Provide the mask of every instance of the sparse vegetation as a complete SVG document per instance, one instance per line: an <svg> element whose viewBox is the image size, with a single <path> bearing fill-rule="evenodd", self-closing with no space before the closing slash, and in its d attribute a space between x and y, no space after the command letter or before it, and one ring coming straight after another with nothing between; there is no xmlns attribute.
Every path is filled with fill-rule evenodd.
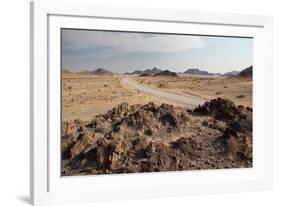
<svg viewBox="0 0 281 206"><path fill-rule="evenodd" d="M160 82L158 86L160 88L164 88L168 86L168 83L164 81L165 82Z"/></svg>
<svg viewBox="0 0 281 206"><path fill-rule="evenodd" d="M239 95L237 96L235 97L237 98L245 98L245 95Z"/></svg>

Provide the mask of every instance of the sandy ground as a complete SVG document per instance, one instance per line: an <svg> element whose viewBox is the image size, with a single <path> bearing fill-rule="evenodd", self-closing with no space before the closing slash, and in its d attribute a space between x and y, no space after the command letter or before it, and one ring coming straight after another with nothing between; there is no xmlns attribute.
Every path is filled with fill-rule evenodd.
<svg viewBox="0 0 281 206"><path fill-rule="evenodd" d="M111 109L122 102L126 102L131 105L136 104L145 104L149 102L153 102L157 105L164 103L171 104L179 106L183 106L182 104L171 100L152 95L142 93L139 91L126 85L120 80L125 77L121 75L107 76L88 75L74 74L63 74L62 79L62 119L65 120L80 119L85 120L89 120L99 113L104 113Z"/></svg>
<svg viewBox="0 0 281 206"><path fill-rule="evenodd" d="M100 76L94 75L68 74L63 74L62 79L62 119L65 120L78 119L89 120L99 113L103 113L123 102L126 102L131 105L136 104L145 104L149 102L154 102L157 106L163 103L172 104L176 106L187 106L179 102L165 98L141 92L138 90L124 83L124 78L129 78L140 84L154 89L160 91L164 91L185 96L189 96L192 95L207 100L213 99L219 97L228 99L239 105L239 104L252 107L252 80L243 78L219 77L205 77L181 75L180 77L140 77L129 75Z"/></svg>
<svg viewBox="0 0 281 206"><path fill-rule="evenodd" d="M168 91L174 93L185 95L192 95L208 100L213 99L219 97L233 101L235 104L240 105L248 106L252 107L252 79L250 78L229 77L213 76L199 76L181 75L178 77L140 77L134 76L133 79L141 84L147 85L153 88L156 88L163 91Z"/></svg>

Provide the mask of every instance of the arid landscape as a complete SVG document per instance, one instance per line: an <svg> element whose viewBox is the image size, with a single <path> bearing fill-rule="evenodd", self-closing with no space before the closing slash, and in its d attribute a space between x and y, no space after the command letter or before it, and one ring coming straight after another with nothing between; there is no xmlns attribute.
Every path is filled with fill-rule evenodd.
<svg viewBox="0 0 281 206"><path fill-rule="evenodd" d="M205 100L209 100L218 97L231 100L236 104L239 105L239 104L252 107L252 78L236 77L214 76L198 76L181 75L177 77L169 77L164 79L160 77L147 77L145 78L141 77L137 77L133 79L141 84L149 86L159 90L175 93L182 95L190 95L201 98Z"/></svg>
<svg viewBox="0 0 281 206"><path fill-rule="evenodd" d="M69 29L61 29L61 176L95 175L196 170L217 169L251 168L253 164L253 139L252 135L253 91L253 37L245 37L160 33L146 32Z"/></svg>
<svg viewBox="0 0 281 206"><path fill-rule="evenodd" d="M92 71L71 72L64 69L62 73L62 176L146 172L169 171L252 167L252 66L234 75L174 73L168 70L160 70L156 68L142 72L138 71L122 74L115 74L103 68Z"/></svg>

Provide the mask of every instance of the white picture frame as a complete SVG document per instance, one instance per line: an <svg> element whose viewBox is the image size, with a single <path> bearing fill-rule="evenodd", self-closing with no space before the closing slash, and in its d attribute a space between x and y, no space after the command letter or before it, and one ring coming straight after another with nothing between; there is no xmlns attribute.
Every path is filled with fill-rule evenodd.
<svg viewBox="0 0 281 206"><path fill-rule="evenodd" d="M34 205L53 203L87 202L94 201L127 199L186 195L193 194L205 194L227 192L239 192L271 189L273 184L273 151L273 106L272 25L272 17L262 16L183 11L141 8L113 7L88 4L62 3L43 1L36 1L31 3L31 129L31 177L30 188L31 200ZM64 27L71 28L78 28L118 30L151 31L166 32L173 29L170 33L176 32L190 33L194 32L209 35L244 36L251 36L255 38L254 77L254 102L254 129L253 133L254 143L254 167L249 169L174 172L142 174L108 175L80 177L61 177L58 172L60 167L60 141L59 137L60 123L59 115L60 111L60 68L60 45L59 30Z"/></svg>

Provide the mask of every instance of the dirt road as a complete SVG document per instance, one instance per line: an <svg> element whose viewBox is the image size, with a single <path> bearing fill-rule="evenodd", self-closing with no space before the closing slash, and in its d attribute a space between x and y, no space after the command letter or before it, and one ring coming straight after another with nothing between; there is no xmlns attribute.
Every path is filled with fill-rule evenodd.
<svg viewBox="0 0 281 206"><path fill-rule="evenodd" d="M172 93L168 92L161 91L151 88L147 86L141 85L137 82L129 78L123 78L122 81L131 88L133 88L138 90L141 92L158 96L174 101L179 102L179 103L184 105L189 108L194 108L198 106L199 104L203 104L205 101L205 100L200 98L189 95L190 96L185 96Z"/></svg>

